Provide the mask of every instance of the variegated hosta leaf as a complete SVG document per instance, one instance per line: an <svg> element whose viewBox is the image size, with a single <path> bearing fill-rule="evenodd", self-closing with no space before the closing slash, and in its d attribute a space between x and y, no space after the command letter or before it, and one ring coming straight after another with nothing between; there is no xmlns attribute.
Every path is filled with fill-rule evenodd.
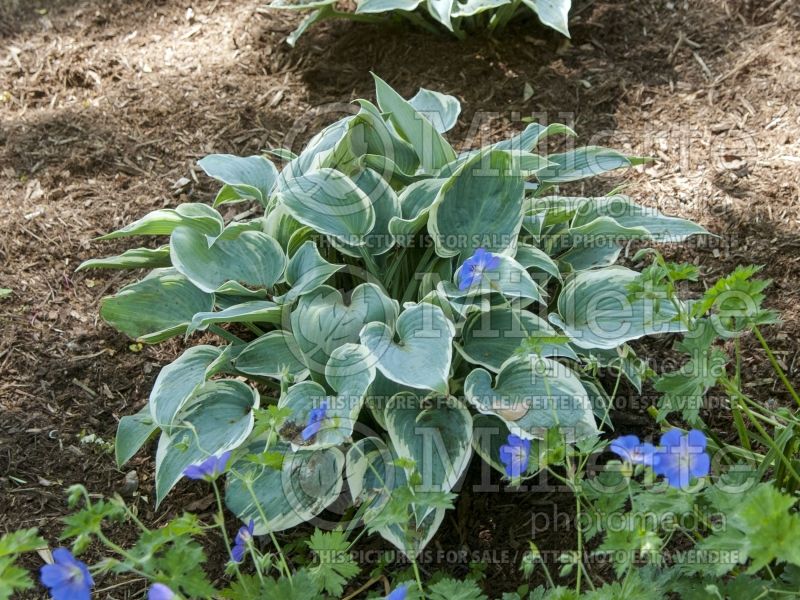
<svg viewBox="0 0 800 600"><path fill-rule="evenodd" d="M397 320L396 328L381 322L374 322L364 327L360 334L361 343L368 348L380 371L389 379L398 383L419 389L433 390L443 394L447 393L450 367L452 356L452 343L455 333L455 328L439 307L425 302L405 309ZM400 341L393 341L396 335Z"/></svg>
<svg viewBox="0 0 800 600"><path fill-rule="evenodd" d="M615 264L621 252L622 248L620 244L614 242L604 243L595 246L589 245L590 246L578 245L573 247L558 256L558 261L563 265L567 265L564 270L581 271L600 268L609 267Z"/></svg>
<svg viewBox="0 0 800 600"><path fill-rule="evenodd" d="M390 220L399 217L401 213L399 200L396 193L382 177L370 169L364 169L352 176L353 181L364 194L370 199L375 215L375 223L373 228L364 238L363 247L372 255L381 255L389 251L394 245L394 236L390 233L389 226ZM336 244L334 239L335 246L345 254L355 257L361 256L358 248L350 247L346 244Z"/></svg>
<svg viewBox="0 0 800 600"><path fill-rule="evenodd" d="M599 175L616 169L625 168L644 162L644 160L637 157L630 157L611 149L594 146L589 146L562 153L548 155L548 159L558 165L537 173L537 178L544 184L552 184L565 183Z"/></svg>
<svg viewBox="0 0 800 600"><path fill-rule="evenodd" d="M388 167L393 164L395 170L399 169L404 176L413 176L420 164L419 158L413 146L399 136L392 126L388 123L377 107L367 100L359 100L360 110L350 123L348 134L351 138L353 149L357 155L369 155L383 157L389 161L383 166ZM392 181L398 174L389 169L373 169L387 181Z"/></svg>
<svg viewBox="0 0 800 600"><path fill-rule="evenodd" d="M225 498L226 506L244 522L255 521L255 535L285 530L310 520L338 498L343 485L344 454L337 448L293 452L288 444L279 442L269 450L283 454L283 462L280 469L257 465L246 460L236 461L227 477ZM247 449L247 454L258 454L264 451L264 441L251 444Z"/></svg>
<svg viewBox="0 0 800 600"><path fill-rule="evenodd" d="M303 174L288 181L280 191L282 201L294 218L317 231L331 236L341 243L353 246L364 246L365 237L374 227L376 218L374 208L368 196L361 191L351 179L338 171L328 168L323 168Z"/></svg>
<svg viewBox="0 0 800 600"><path fill-rule="evenodd" d="M187 336L198 330L205 330L211 325L217 323L270 323L277 324L281 322L282 308L274 303L266 300L256 300L233 305L217 312L200 312L195 314L190 325L187 330Z"/></svg>
<svg viewBox="0 0 800 600"><path fill-rule="evenodd" d="M475 314L468 319L462 331L462 353L469 362L483 366L495 372L499 371L503 363L515 354L525 354L529 352L523 348L523 342L529 342L525 348L531 348L535 345L540 355L548 357L560 357L578 360L575 352L562 340L557 332L545 321L529 311L515 307L497 307L485 312Z"/></svg>
<svg viewBox="0 0 800 600"><path fill-rule="evenodd" d="M199 345L187 349L184 353L171 363L162 368L154 384L149 397L149 408L152 419L158 427L169 431L176 416L189 400L197 387L206 382L208 368L220 355L223 349L208 345Z"/></svg>
<svg viewBox="0 0 800 600"><path fill-rule="evenodd" d="M323 286L299 299L297 306L291 315L291 325L293 334L309 369L316 378L322 375L330 357L335 349L347 343L358 343L360 330L368 323L377 322L393 326L399 311L398 301L389 298L376 284L364 283L355 288L346 302L339 291L328 286Z"/></svg>
<svg viewBox="0 0 800 600"><path fill-rule="evenodd" d="M317 289L334 274L346 266L341 264L332 264L323 259L315 243L311 241L305 241L291 258L286 271L286 280L290 287L289 292L274 299L281 304L292 304L296 299Z"/></svg>
<svg viewBox="0 0 800 600"><path fill-rule="evenodd" d="M680 242L693 235L709 234L704 228L688 220L664 215L655 209L637 205L629 197L617 195L607 197L587 198L585 203L578 207L572 223L572 229L586 227L604 217L612 219L621 226L628 228L642 228L647 232L650 239L659 242Z"/></svg>
<svg viewBox="0 0 800 600"><path fill-rule="evenodd" d="M398 525L393 525L383 528L379 532L382 537L403 552L406 557L411 558L417 557L431 541L441 525L446 512L445 508L432 508L423 513L415 504L411 506L414 515L415 528L408 534Z"/></svg>
<svg viewBox="0 0 800 600"><path fill-rule="evenodd" d="M204 204L196 203L184 203L173 209L162 209L154 211L142 218L116 231L100 237L101 240L106 240L135 235L170 235L178 226L185 226L190 227L206 235L210 243L223 232L224 224L222 217L216 210Z"/></svg>
<svg viewBox="0 0 800 600"><path fill-rule="evenodd" d="M375 377L375 366L368 351L362 346L355 344L346 344L334 350L325 370L326 381L335 391L337 395L328 395L324 387L315 382L302 382L294 385L280 398L279 407L289 408L292 412L281 431L282 437L296 448L320 448L341 445L351 437L368 389ZM325 416L319 431L311 438L305 441L300 434L308 424L311 411L324 405L326 409Z"/></svg>
<svg viewBox="0 0 800 600"><path fill-rule="evenodd" d="M408 101L403 98L384 81L376 75L372 74L376 85L376 97L381 111L389 114L390 121L402 137L410 143L417 153L420 160L422 171L432 173L457 157L449 144L436 129L433 124L415 109Z"/></svg>
<svg viewBox="0 0 800 600"><path fill-rule="evenodd" d="M452 15L453 18L462 18L472 16L487 11L492 11L506 4L510 4L512 0L468 0L456 2L453 8Z"/></svg>
<svg viewBox="0 0 800 600"><path fill-rule="evenodd" d="M409 103L432 123L437 131L442 134L450 130L456 123L461 110L460 103L456 97L423 88L420 88L416 95L409 100Z"/></svg>
<svg viewBox="0 0 800 600"><path fill-rule="evenodd" d="M500 294L512 300L522 301L525 305L533 301L542 302L542 290L533 280L527 270L514 259L503 255L498 255L499 262L496 267L484 269L480 278L474 280L469 288L462 290L458 287L463 267L459 267L454 276L455 283L443 282L439 285L439 289L450 299L465 298L476 298L491 294Z"/></svg>
<svg viewBox="0 0 800 600"><path fill-rule="evenodd" d="M466 318L475 313L488 311L494 306L506 305L509 301L497 292L483 295L455 295L451 297L445 292L445 285L441 281L436 289L429 292L421 298L420 303L429 303L441 308L447 318L459 326ZM455 287L448 285L447 289L452 291Z"/></svg>
<svg viewBox="0 0 800 600"><path fill-rule="evenodd" d="M335 2L335 0L272 0L269 5L271 8L275 8L299 10L306 10L324 7Z"/></svg>
<svg viewBox="0 0 800 600"><path fill-rule="evenodd" d="M183 475L183 471L189 466L201 462L211 455L234 449L243 443L252 430L254 422L253 410L259 406L259 394L252 388L239 380L217 380L207 382L195 390L190 401L176 418L171 433L161 432L156 457L156 505L160 504L166 495Z"/></svg>
<svg viewBox="0 0 800 600"><path fill-rule="evenodd" d="M414 467L406 467L408 478L415 472L419 475L419 485L414 488L423 491L449 492L456 484L468 466L471 457L472 419L469 411L455 398L435 397L428 400L421 399L416 394L402 393L393 397L387 404L384 415L391 442L398 456L413 462Z"/></svg>
<svg viewBox="0 0 800 600"><path fill-rule="evenodd" d="M207 292L215 292L228 283L234 283L249 289L270 289L282 277L286 264L286 257L280 245L271 237L259 231L244 230L229 236L224 234L209 247L204 236L190 227L178 227L173 231L170 241L170 250L173 263L178 271L182 273L200 289Z"/></svg>
<svg viewBox="0 0 800 600"><path fill-rule="evenodd" d="M294 234L304 226L293 217L286 206L280 203L270 209L263 221L263 229L265 233L277 241L282 248L286 250L287 255L291 256L293 254L289 250L289 243Z"/></svg>
<svg viewBox="0 0 800 600"><path fill-rule="evenodd" d="M517 248L515 259L522 267L546 274L560 280L561 274L556 264L550 256L542 250L533 246L523 244L519 244ZM542 283L547 281L548 277L543 277L537 280Z"/></svg>
<svg viewBox="0 0 800 600"><path fill-rule="evenodd" d="M396 216L390 219L388 227L391 234L395 237L398 244L402 246L411 246L417 233L424 227L427 222L429 210L446 179L438 178L430 178L411 183L399 194L399 200L401 211L401 216Z"/></svg>
<svg viewBox="0 0 800 600"><path fill-rule="evenodd" d="M118 468L124 465L130 458L134 456L155 431L158 427L150 414L150 409L147 404L137 414L123 416L120 420L115 438L115 457Z"/></svg>
<svg viewBox="0 0 800 600"><path fill-rule="evenodd" d="M278 174L277 170L272 162L262 156L255 156L241 157L228 154L211 154L198 161L198 165L211 177L225 184L229 191L233 191L239 199L254 199L266 207L271 192L276 183ZM230 195L223 197L226 202L232 201L233 197ZM222 203L219 194L215 202L215 206Z"/></svg>
<svg viewBox="0 0 800 600"><path fill-rule="evenodd" d="M430 210L428 221L428 229L436 245L436 253L444 257L460 256L462 262L474 253L477 248L482 247L491 252L502 253L515 246L523 216L523 180L519 170L519 164L509 152L488 149L480 152L465 162L444 184Z"/></svg>
<svg viewBox="0 0 800 600"><path fill-rule="evenodd" d="M232 362L235 369L244 374L261 377L267 377L282 380L285 375L289 375L296 380L301 380L308 376L308 370L302 358L302 354L291 333L281 330L269 332L250 342Z"/></svg>
<svg viewBox="0 0 800 600"><path fill-rule="evenodd" d="M304 174L309 173L325 166L330 166L328 159L335 149L337 145L344 137L348 131L353 116L347 116L326 127L311 139L301 153L284 168L279 175L278 190L283 190L291 180Z"/></svg>
<svg viewBox="0 0 800 600"><path fill-rule="evenodd" d="M456 0L426 0L427 9L431 16L451 31L453 30L451 19L451 13L453 9L453 5L456 4Z"/></svg>
<svg viewBox="0 0 800 600"><path fill-rule="evenodd" d="M156 343L185 332L194 315L199 312L209 311L213 308L214 298L212 294L202 291L174 269L156 269L142 280L126 286L113 296L106 297L101 300L100 315L111 326L132 338L145 343Z"/></svg>
<svg viewBox="0 0 800 600"><path fill-rule="evenodd" d="M524 0L522 1L535 12L543 24L561 33L566 37L570 37L568 26L568 16L571 6L571 0Z"/></svg>
<svg viewBox="0 0 800 600"><path fill-rule="evenodd" d="M396 464L397 456L392 450L382 439L375 437L369 437L356 441L348 450L346 460L346 477L348 485L354 504L359 505L367 503L369 507L365 516L365 521L369 520L369 516L382 509L390 499L393 490L407 484L407 478L404 470Z"/></svg>
<svg viewBox="0 0 800 600"><path fill-rule="evenodd" d="M620 266L576 273L567 280L558 299L558 314L549 314L549 321L564 330L574 344L582 348L612 349L628 341L650 335L685 331L686 327L680 321L676 307L665 297L658 301L640 294L631 299L627 286L638 278L639 273Z"/></svg>
<svg viewBox="0 0 800 600"><path fill-rule="evenodd" d="M163 246L155 249L145 248L137 248L128 250L119 255L96 259L90 259L83 262L76 270L77 271L88 269L98 269L163 268L171 266L171 264L168 246Z"/></svg>
<svg viewBox="0 0 800 600"><path fill-rule="evenodd" d="M555 123L545 126L538 123L530 123L523 131L506 140L496 143L492 146L494 149L501 150L532 152L537 146L541 142L551 135L557 135L562 134L573 137L577 134L564 124Z"/></svg>
<svg viewBox="0 0 800 600"><path fill-rule="evenodd" d="M502 419L513 434L529 439L537 438L543 439L547 430L557 425L570 441L596 434L597 429L588 395L577 375L567 367L551 359L533 355L512 357L502 365L493 387L491 374L483 369L474 369L467 377L464 383L464 395L481 413L494 415Z"/></svg>
<svg viewBox="0 0 800 600"><path fill-rule="evenodd" d="M422 0L358 0L357 3L356 13L379 13L395 10L414 11Z"/></svg>
<svg viewBox="0 0 800 600"><path fill-rule="evenodd" d="M375 378L369 388L366 395L365 404L370 413L377 423L384 429L386 429L384 415L385 407L389 400L395 395L402 392L414 392L412 387L400 384L389 379L382 374L380 370L376 369Z"/></svg>
<svg viewBox="0 0 800 600"><path fill-rule="evenodd" d="M382 439L370 437L358 441L350 447L347 454L346 475L349 488L355 504L368 507L364 515L364 521L368 523L372 517L380 514L396 489L407 486L407 479L404 471L394 463L398 456ZM419 513L414 529L410 534L396 524L378 529L379 534L409 557L415 557L429 543L442 521L445 510L440 508L429 511L426 515ZM419 510L413 504L411 509L416 516Z"/></svg>

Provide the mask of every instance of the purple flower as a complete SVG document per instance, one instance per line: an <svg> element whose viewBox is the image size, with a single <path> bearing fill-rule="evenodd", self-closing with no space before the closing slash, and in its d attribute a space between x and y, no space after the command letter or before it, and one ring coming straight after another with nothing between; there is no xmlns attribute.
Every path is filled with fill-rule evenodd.
<svg viewBox="0 0 800 600"><path fill-rule="evenodd" d="M688 487L691 478L707 476L710 470L710 457L705 451L707 442L705 434L698 430L690 430L687 435L682 435L679 429L673 429L662 436L660 442L661 447L654 454L653 470L656 474L664 476L671 487L682 489Z"/></svg>
<svg viewBox="0 0 800 600"><path fill-rule="evenodd" d="M235 542L231 552L232 560L238 563L243 561L248 542L253 538L255 521L251 519L247 525L240 528L235 538Z"/></svg>
<svg viewBox="0 0 800 600"><path fill-rule="evenodd" d="M459 290L465 290L481 280L482 276L485 271L497 268L501 261L500 257L489 252L482 248L478 248L471 257L465 260L460 270L459 279Z"/></svg>
<svg viewBox="0 0 800 600"><path fill-rule="evenodd" d="M385 597L385 600L405 600L407 596L408 588L408 584L404 584L394 589L390 594Z"/></svg>
<svg viewBox="0 0 800 600"><path fill-rule="evenodd" d="M215 480L218 476L224 472L232 451L227 451L218 456L214 455L210 456L201 463L187 467L184 471L184 475L189 478L195 480L202 480L211 481Z"/></svg>
<svg viewBox="0 0 800 600"><path fill-rule="evenodd" d="M301 436L304 441L307 441L317 434L321 428L323 420L326 418L328 406L327 401L323 401L318 408L315 408L310 411L308 423L306 427L301 431Z"/></svg>
<svg viewBox="0 0 800 600"><path fill-rule="evenodd" d="M611 442L609 449L630 464L642 464L648 466L653 466L653 459L656 448L650 443L642 443L636 435L628 435L619 437Z"/></svg>
<svg viewBox="0 0 800 600"><path fill-rule="evenodd" d="M43 566L40 571L40 580L42 584L49 588L53 600L89 600L91 595L90 591L94 583L86 564L76 559L67 548L58 548L52 552L54 563Z"/></svg>
<svg viewBox="0 0 800 600"><path fill-rule="evenodd" d="M161 583L155 583L150 587L148 594L148 600L172 600L176 595L170 588L165 585Z"/></svg>
<svg viewBox="0 0 800 600"><path fill-rule="evenodd" d="M507 444L503 445L499 448L500 457L505 467L507 475L512 478L520 477L527 469L529 460L529 455L531 444L530 440L523 439L518 436L510 433L507 438Z"/></svg>

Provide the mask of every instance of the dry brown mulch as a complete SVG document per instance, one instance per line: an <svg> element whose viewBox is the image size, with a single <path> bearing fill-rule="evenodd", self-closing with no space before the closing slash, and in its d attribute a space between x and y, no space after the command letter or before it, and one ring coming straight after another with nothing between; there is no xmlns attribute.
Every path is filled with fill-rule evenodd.
<svg viewBox="0 0 800 600"><path fill-rule="evenodd" d="M464 112L451 138L473 147L521 128L520 115L570 123L585 140L659 158L655 165L606 180L605 190L624 182L633 197L668 213L695 219L722 238L667 250L671 257L698 263L709 282L741 263L763 264L765 276L774 279L768 305L780 311L785 323L769 330L769 339L793 381L798 381L800 234L800 8L795 2L582 1L574 8L571 43L529 21L517 24L497 39L475 38L462 42L410 31L342 22L326 23L306 34L294 51L281 42L298 21L285 13L261 14L256 0L198 0L194 2L99 0L3 1L0 8L0 284L15 291L0 306L0 531L37 525L54 544L65 508L63 489L78 481L97 494L118 491L128 470L137 472L139 487L132 501L148 523L160 523L180 509L209 510L210 499L204 486L180 484L157 514L152 510L152 451L144 451L120 472L104 444L112 442L117 420L143 406L157 371L180 351L180 342L139 349L97 319L97 300L129 280L131 273L74 272L82 259L120 251L125 244L91 242L93 238L153 209L191 199L210 200L215 188L192 165L207 152L254 153L270 145L297 147L324 124L340 116L352 98L373 96L371 69L408 96L420 85L459 96ZM532 494L466 494L431 548L449 550L511 551L510 559L487 566L492 593L513 589L521 582L514 559L530 538L529 513L553 508L558 498ZM783 396L753 340L745 360L748 393L766 403ZM536 540L542 549L572 548L569 536L559 533ZM724 413L707 415L723 437L731 435ZM139 583L113 591L115 599L141 591ZM466 564L439 565L463 576Z"/></svg>

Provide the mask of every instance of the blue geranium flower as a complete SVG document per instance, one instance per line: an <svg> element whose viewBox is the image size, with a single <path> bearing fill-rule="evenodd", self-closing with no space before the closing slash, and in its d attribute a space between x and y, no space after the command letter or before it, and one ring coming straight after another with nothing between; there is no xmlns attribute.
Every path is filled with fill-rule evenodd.
<svg viewBox="0 0 800 600"><path fill-rule="evenodd" d="M317 434L322 427L322 423L326 417L327 413L328 405L327 401L323 401L318 408L315 408L310 411L308 423L306 427L301 431L301 436L304 441L307 441Z"/></svg>
<svg viewBox="0 0 800 600"><path fill-rule="evenodd" d="M628 435L619 437L611 442L609 449L630 464L641 464L653 467L653 458L657 448L649 443L642 443L636 435Z"/></svg>
<svg viewBox="0 0 800 600"><path fill-rule="evenodd" d="M247 525L240 528L235 538L235 543L231 550L232 560L238 563L243 561L248 542L253 538L254 530L254 520L251 519Z"/></svg>
<svg viewBox="0 0 800 600"><path fill-rule="evenodd" d="M660 447L654 455L653 470L656 474L664 476L671 487L682 489L688 487L691 478L707 476L710 471L710 457L705 451L707 442L705 434L698 430L690 430L687 435L682 435L680 430L674 429L661 436Z"/></svg>
<svg viewBox="0 0 800 600"><path fill-rule="evenodd" d="M93 580L86 564L76 559L67 548L58 548L52 552L54 563L43 566L40 571L40 580L42 584L49 588L53 600L89 600L91 595L91 588L94 584Z"/></svg>
<svg viewBox="0 0 800 600"><path fill-rule="evenodd" d="M500 457L505 467L507 475L512 478L520 477L528 468L530 448L531 444L530 440L523 439L518 436L510 433L507 438L507 444L502 445L499 449Z"/></svg>
<svg viewBox="0 0 800 600"><path fill-rule="evenodd" d="M460 271L459 280L459 290L465 290L481 280L482 276L485 271L497 268L501 261L500 257L489 252L482 248L478 248L471 257L464 261Z"/></svg>
<svg viewBox="0 0 800 600"><path fill-rule="evenodd" d="M408 588L408 584L404 584L394 589L390 594L385 597L385 600L405 600L407 596Z"/></svg>
<svg viewBox="0 0 800 600"><path fill-rule="evenodd" d="M195 465L191 465L184 470L184 475L189 478L195 480L202 480L211 481L215 480L218 476L224 472L232 451L227 451L217 456L213 455L209 457L201 463Z"/></svg>
<svg viewBox="0 0 800 600"><path fill-rule="evenodd" d="M148 600L173 600L177 595L167 586L161 583L155 583L150 588L148 594Z"/></svg>

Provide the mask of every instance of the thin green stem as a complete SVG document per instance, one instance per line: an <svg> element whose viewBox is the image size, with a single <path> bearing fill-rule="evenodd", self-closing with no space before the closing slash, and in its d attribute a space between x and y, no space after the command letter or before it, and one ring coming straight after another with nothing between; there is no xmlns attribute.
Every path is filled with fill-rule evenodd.
<svg viewBox="0 0 800 600"><path fill-rule="evenodd" d="M417 584L419 591L423 598L425 597L424 592L423 586L418 566L416 556L413 557L412 564L414 573Z"/></svg>
<svg viewBox="0 0 800 600"><path fill-rule="evenodd" d="M208 328L210 332L214 333L219 336L231 343L237 345L241 344L245 344L246 342L235 335L231 333L219 326L215 324L211 324Z"/></svg>
<svg viewBox="0 0 800 600"><path fill-rule="evenodd" d="M753 331L766 353L771 364L774 370L790 394L798 405L800 407L800 397L797 392L789 381L770 348L757 326L753 326Z"/></svg>
<svg viewBox="0 0 800 600"><path fill-rule="evenodd" d="M786 469L795 480L800 483L800 477L795 470L791 462L780 449L768 433L754 416L745 402L741 401L741 406L750 419L751 422L762 437L765 444L771 448L784 464Z"/></svg>
<svg viewBox="0 0 800 600"><path fill-rule="evenodd" d="M224 516L224 511L220 493L216 481L212 480L211 483L215 495L217 510L217 525L222 533L223 539L226 547L227 555L233 564L238 577L245 587L247 587L242 578L242 575L237 562L233 561L232 556L232 549L227 531L225 527Z"/></svg>
<svg viewBox="0 0 800 600"><path fill-rule="evenodd" d="M256 495L251 482L248 478L240 477L240 479L245 485L259 513L259 515L265 527L268 527L268 520L261 504ZM272 531L268 529L268 534L277 552L282 570L291 583L292 580L292 576L283 552L281 547Z"/></svg>

